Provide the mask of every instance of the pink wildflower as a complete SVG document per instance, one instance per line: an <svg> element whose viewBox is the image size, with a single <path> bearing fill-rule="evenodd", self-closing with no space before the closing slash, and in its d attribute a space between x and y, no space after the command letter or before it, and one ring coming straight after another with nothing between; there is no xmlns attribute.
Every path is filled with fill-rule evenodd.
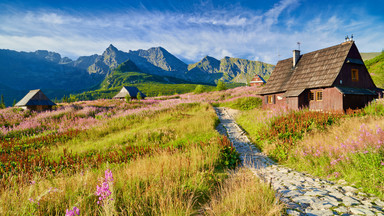
<svg viewBox="0 0 384 216"><path fill-rule="evenodd" d="M73 216L80 215L80 209L75 206L72 210L68 210L67 208L65 216Z"/></svg>
<svg viewBox="0 0 384 216"><path fill-rule="evenodd" d="M103 205L103 201L106 200L108 200L108 197L113 193L110 191L110 187L109 183L113 183L113 181L114 181L112 172L108 169L105 172L105 177L102 182L100 186L98 184L97 189L95 194L99 197L98 198L97 204Z"/></svg>

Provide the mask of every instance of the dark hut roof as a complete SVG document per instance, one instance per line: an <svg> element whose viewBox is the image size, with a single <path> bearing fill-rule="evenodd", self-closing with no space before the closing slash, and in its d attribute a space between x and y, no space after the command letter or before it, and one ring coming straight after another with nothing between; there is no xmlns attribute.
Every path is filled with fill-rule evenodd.
<svg viewBox="0 0 384 216"><path fill-rule="evenodd" d="M51 101L40 89L36 89L38 90L30 90L28 94L22 98L19 102L14 105L17 106L28 106L41 105L45 105L52 106L57 105Z"/></svg>
<svg viewBox="0 0 384 216"><path fill-rule="evenodd" d="M293 68L292 58L282 60L278 62L267 83L261 91L260 94L267 94L285 92L285 96L296 96L305 89L312 88L327 87L332 86L340 71L354 42L350 41L338 45L301 55L295 67Z"/></svg>
<svg viewBox="0 0 384 216"><path fill-rule="evenodd" d="M344 94L361 95L377 95L376 91L368 89L358 88L345 87L340 86L336 86L336 87L340 92ZM378 88L377 90L379 90Z"/></svg>
<svg viewBox="0 0 384 216"><path fill-rule="evenodd" d="M119 93L112 98L124 98L128 95L133 98L137 98L137 95L139 92L144 99L146 96L145 94L140 91L137 87L133 87L123 86Z"/></svg>

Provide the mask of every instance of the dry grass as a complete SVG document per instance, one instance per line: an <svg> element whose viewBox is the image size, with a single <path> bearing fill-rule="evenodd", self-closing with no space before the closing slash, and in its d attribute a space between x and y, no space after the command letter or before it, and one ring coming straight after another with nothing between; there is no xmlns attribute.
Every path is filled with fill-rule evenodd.
<svg viewBox="0 0 384 216"><path fill-rule="evenodd" d="M110 210L123 215L188 215L196 212L196 206L207 199L209 193L219 180L213 172L220 153L220 148L215 142L203 146L199 145L192 146L188 151L164 152L139 159L129 164L111 166L115 181L113 194L116 198L114 209ZM96 204L97 198L94 194L98 183L98 179L103 176L104 167L100 169L71 176L64 176L53 179L40 179L37 183L17 188L8 188L6 193L0 194L0 215L25 215L33 213L37 215L52 215L61 214L74 206L80 208L82 215L98 215L103 209Z"/></svg>
<svg viewBox="0 0 384 216"><path fill-rule="evenodd" d="M206 215L261 215L265 216L274 215L281 215L285 206L276 198L273 190L266 184L262 182L248 169L243 168L231 174L229 178L225 180L218 191L213 196L209 203L205 208Z"/></svg>
<svg viewBox="0 0 384 216"><path fill-rule="evenodd" d="M341 120L340 124L334 125L327 130L323 132L313 133L307 134L302 141L297 144L298 148L313 148L334 149L340 147L340 143L346 142L348 140L355 140L359 139L360 131L362 125L364 124L367 128L371 129L376 130L377 127L384 128L384 119L379 117L371 116L363 116L365 117L353 118L346 118Z"/></svg>

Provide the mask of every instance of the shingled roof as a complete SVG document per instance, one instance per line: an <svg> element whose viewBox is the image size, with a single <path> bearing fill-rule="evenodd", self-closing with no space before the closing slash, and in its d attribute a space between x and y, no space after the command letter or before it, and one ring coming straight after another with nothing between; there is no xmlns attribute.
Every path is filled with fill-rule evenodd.
<svg viewBox="0 0 384 216"><path fill-rule="evenodd" d="M124 98L128 95L132 98L137 98L137 94L140 93L142 98L145 98L146 96L145 94L140 91L137 87L133 87L123 86L119 93L112 98Z"/></svg>
<svg viewBox="0 0 384 216"><path fill-rule="evenodd" d="M52 106L57 105L51 101L40 89L36 89L38 90L30 90L28 94L22 98L19 102L14 105L16 106L30 106L45 105Z"/></svg>
<svg viewBox="0 0 384 216"><path fill-rule="evenodd" d="M311 88L329 87L332 86L340 71L354 42L350 41L338 45L301 55L295 67L293 67L293 58L282 60L278 62L267 83L259 93L263 95L268 94L285 92L284 96L297 96L306 89Z"/></svg>

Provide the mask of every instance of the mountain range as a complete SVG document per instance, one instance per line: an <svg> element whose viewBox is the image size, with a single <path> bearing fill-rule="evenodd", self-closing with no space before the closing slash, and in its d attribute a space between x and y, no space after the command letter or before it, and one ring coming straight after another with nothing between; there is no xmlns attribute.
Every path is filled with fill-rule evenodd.
<svg viewBox="0 0 384 216"><path fill-rule="evenodd" d="M31 89L44 89L49 97L61 97L65 94L99 88L102 82L105 88L105 81L115 68L127 61L133 70L142 73L164 77L165 83L195 83L214 84L220 79L226 82L247 83L257 74L267 78L273 70L274 65L261 62L235 58L225 57L219 60L209 56L204 57L201 61L188 65L161 47L154 47L147 50L138 49L140 50L126 52L119 50L111 44L101 55L96 54L89 56L82 56L75 60L66 57L62 57L57 53L44 50L40 50L33 52L19 52L11 50L0 49L0 94L3 94L8 103L17 97L26 93Z"/></svg>

